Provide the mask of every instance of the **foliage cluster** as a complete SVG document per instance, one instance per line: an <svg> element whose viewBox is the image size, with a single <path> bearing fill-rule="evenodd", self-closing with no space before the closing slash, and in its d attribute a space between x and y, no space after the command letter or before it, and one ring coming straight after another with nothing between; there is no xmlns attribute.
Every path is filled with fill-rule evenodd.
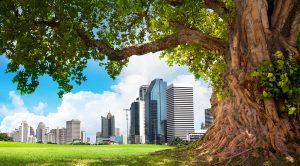
<svg viewBox="0 0 300 166"><path fill-rule="evenodd" d="M12 137L10 137L6 134L8 133L0 133L0 141L13 141Z"/></svg>
<svg viewBox="0 0 300 166"><path fill-rule="evenodd" d="M88 61L92 59L96 61L107 70L108 74L113 78L121 72L122 67L127 64L128 59L117 61L111 60L104 55L102 50L88 46L82 40L78 32L83 32L90 39L103 41L112 48L118 51L127 46L141 44L146 42L158 40L175 32L179 29L171 23L178 23L184 26L226 41L227 39L227 29L224 21L218 17L215 13L202 7L204 1L185 0L183 4L175 7L171 5L168 1L138 0L132 1L126 0L106 1L108 0L86 1L79 0L69 1L57 1L51 0L47 1L25 0L12 1L8 0L2 0L0 3L0 55L3 54L9 59L9 63L7 67L7 72L16 73L13 82L17 83L17 88L22 94L29 93L33 93L39 84L39 76L48 75L58 83L59 90L58 94L60 97L66 92L70 92L74 84L80 84L87 79L83 71L86 67ZM212 52L212 58L209 57L210 52L203 49L192 50L192 52L186 52L196 47L194 46L181 46L175 49L175 53L170 53L170 50L164 53L170 63L173 59L181 65L191 65L190 69L198 78L203 76L215 84L217 77L212 75L219 72L223 65L223 60L216 57L216 53ZM226 2L227 7L231 7L233 3L232 0ZM191 63L186 57L191 55L190 60L197 59ZM208 64L198 70L203 63ZM184 60L178 60L181 56ZM185 52L185 56L180 53ZM213 67L209 67L212 63ZM218 64L222 64L219 68Z"/></svg>
<svg viewBox="0 0 300 166"><path fill-rule="evenodd" d="M79 142L77 143L72 143L72 145L92 145L89 143Z"/></svg>
<svg viewBox="0 0 300 166"><path fill-rule="evenodd" d="M181 139L182 138L177 137L173 139L169 144L171 146L181 147L182 146L188 145L191 143L189 141Z"/></svg>
<svg viewBox="0 0 300 166"><path fill-rule="evenodd" d="M188 45L181 45L173 49L169 49L164 51L161 55L161 57L166 57L166 60L169 65L179 64L180 65L185 65L189 66L189 71L194 74L195 78L197 79L201 78L208 82L214 89L219 94L221 94L224 89L223 88L224 84L223 80L224 80L222 76L225 70L225 64L224 57L217 52L208 51L200 48L198 46Z"/></svg>
<svg viewBox="0 0 300 166"><path fill-rule="evenodd" d="M273 57L270 61L266 61L259 65L258 66L255 71L252 72L252 76L257 77L264 89L262 96L264 98L275 98L279 102L281 111L287 111L289 115L295 114L300 111L300 62L294 58L290 57L284 57L283 52L277 51Z"/></svg>

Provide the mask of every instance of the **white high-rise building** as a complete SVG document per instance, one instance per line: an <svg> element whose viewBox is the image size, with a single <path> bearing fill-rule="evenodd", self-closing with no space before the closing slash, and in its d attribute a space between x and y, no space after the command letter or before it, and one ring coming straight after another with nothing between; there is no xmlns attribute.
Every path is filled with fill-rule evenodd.
<svg viewBox="0 0 300 166"><path fill-rule="evenodd" d="M20 137L20 133L19 129L16 128L15 130L11 132L11 136L13 137L13 141L16 142L20 142L21 141Z"/></svg>
<svg viewBox="0 0 300 166"><path fill-rule="evenodd" d="M145 144L145 138L146 140L145 135L145 102L141 100L139 100L139 124L140 136L139 134L140 138L140 142L141 144Z"/></svg>
<svg viewBox="0 0 300 166"><path fill-rule="evenodd" d="M28 141L30 134L30 127L26 121L23 121L21 124L20 128L19 126L20 141L21 142L28 142L29 140Z"/></svg>
<svg viewBox="0 0 300 166"><path fill-rule="evenodd" d="M173 139L177 137L182 138L180 139L186 140L188 134L194 132L194 117L193 90L193 86L188 84L183 84L175 83L177 84L172 84L168 86L167 91L167 140L169 143Z"/></svg>
<svg viewBox="0 0 300 166"><path fill-rule="evenodd" d="M68 144L69 142L69 144L74 142L75 141L81 140L80 139L81 135L80 128L80 121L76 119L72 119L72 120L66 122L67 138L66 136L67 140L66 140Z"/></svg>
<svg viewBox="0 0 300 166"><path fill-rule="evenodd" d="M48 138L47 140L46 136L48 128L46 128L46 125L42 122L41 121L38 125L37 129L36 130L36 134L37 142L46 143L47 143Z"/></svg>
<svg viewBox="0 0 300 166"><path fill-rule="evenodd" d="M28 141L26 142L32 143L36 143L36 137L32 135L31 134L28 138Z"/></svg>
<svg viewBox="0 0 300 166"><path fill-rule="evenodd" d="M49 133L48 134L48 142L59 144L59 129L58 128L56 129L51 129Z"/></svg>
<svg viewBox="0 0 300 166"><path fill-rule="evenodd" d="M59 130L58 133L59 137L58 135L58 144L66 144L67 135L67 131L66 128L61 128L63 129L57 129Z"/></svg>
<svg viewBox="0 0 300 166"><path fill-rule="evenodd" d="M83 143L87 143L86 131L85 133L85 131L81 131L81 139Z"/></svg>

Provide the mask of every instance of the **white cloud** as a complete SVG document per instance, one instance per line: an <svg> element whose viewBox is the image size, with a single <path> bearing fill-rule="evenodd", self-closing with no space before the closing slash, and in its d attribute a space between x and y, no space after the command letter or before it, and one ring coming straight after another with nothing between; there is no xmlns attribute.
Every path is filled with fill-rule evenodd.
<svg viewBox="0 0 300 166"><path fill-rule="evenodd" d="M120 128L122 133L126 133L126 121L124 108L129 108L131 103L138 95L139 85L149 84L154 78L162 78L170 83L172 82L189 83L194 84L195 118L196 127L200 128L200 122L204 121L204 109L210 106L209 102L211 91L204 82L195 80L193 75L187 72L187 67L182 67L176 66L170 67L166 65L164 61L158 58L159 54L155 53L139 57L135 56L131 58L128 67L124 68L118 79L120 81L116 84L111 86L110 90L100 93L96 93L85 91L81 91L77 93L69 93L64 95L60 106L58 106L56 111L43 116L43 110L47 107L47 103L40 102L30 111L26 107L21 97L14 92L10 92L9 94L12 101L12 107L8 107L5 105L0 106L0 112L4 117L1 123L0 130L3 131L10 131L19 126L22 120L27 120L29 124L36 128L39 122L44 121L49 128L64 127L67 120L74 119L79 119L82 123L82 130L87 131L87 135L92 137L94 139L96 131L101 131L101 116L106 116L109 110L115 116L116 126Z"/></svg>
<svg viewBox="0 0 300 166"><path fill-rule="evenodd" d="M24 107L24 103L20 96L17 95L17 93L16 95L14 91L10 91L12 92L9 92L9 95L12 100L12 104L16 107L19 108L23 108Z"/></svg>
<svg viewBox="0 0 300 166"><path fill-rule="evenodd" d="M42 115L44 113L44 109L47 107L47 103L41 102L40 102L35 106L33 108L34 113L39 114L37 115Z"/></svg>
<svg viewBox="0 0 300 166"><path fill-rule="evenodd" d="M23 112L28 112L27 108L25 106L23 101L20 96L15 93L14 91L10 91L9 94L9 98L11 99L13 107L11 109L9 106L3 105L0 107L0 114L2 114L4 116L8 116L16 113Z"/></svg>

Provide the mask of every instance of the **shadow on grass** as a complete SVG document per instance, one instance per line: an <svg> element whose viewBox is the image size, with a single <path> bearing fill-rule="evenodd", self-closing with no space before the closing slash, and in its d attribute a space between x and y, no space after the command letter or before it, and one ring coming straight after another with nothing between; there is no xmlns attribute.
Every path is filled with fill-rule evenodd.
<svg viewBox="0 0 300 166"><path fill-rule="evenodd" d="M60 160L46 161L26 160L28 161L14 160L11 159L1 160L0 166L13 165L27 165L34 166L38 165L51 166L66 166L79 165L86 166L103 165L107 166L114 165L144 166L153 165L153 166L160 165L168 165L172 166L187 165L194 165L201 166L212 165L245 166L251 166L255 165L260 166L260 165L265 166L296 166L300 165L300 156L293 156L295 160L293 163L287 161L285 157L281 156L275 156L267 158L262 155L257 157L253 157L252 155L235 157L229 160L222 162L209 163L203 160L202 156L199 156L200 153L192 146L184 147L159 151L146 155L140 156L120 157L104 158L92 159L78 159L70 160L66 159Z"/></svg>

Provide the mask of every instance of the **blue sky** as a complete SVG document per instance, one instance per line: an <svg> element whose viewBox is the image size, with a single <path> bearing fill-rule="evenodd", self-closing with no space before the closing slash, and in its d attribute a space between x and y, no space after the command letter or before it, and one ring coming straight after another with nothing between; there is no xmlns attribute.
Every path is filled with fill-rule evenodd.
<svg viewBox="0 0 300 166"><path fill-rule="evenodd" d="M57 97L58 88L57 83L51 80L53 79L47 75L45 75L39 79L40 83L38 87L34 93L30 94L26 94L22 96L22 98L26 104L28 108L31 108L38 104L41 100L43 102L47 102L47 109L45 110L45 114L55 110L57 106L61 103L61 99ZM110 86L116 83L118 81L112 79L108 76L106 71L103 67L99 67L97 61L89 60L87 67L84 71L84 73L87 77L88 80L81 85L73 84L74 87L71 92L74 93L81 91L89 91L97 93L100 93L110 88ZM14 73L7 73L5 72L8 61L4 55L0 56L0 57L0 79L1 77L0 85L1 89L0 90L0 105L11 105L10 99L9 99L8 95L10 91L16 91L17 95L20 93L16 90L17 84L10 81L14 78ZM2 118L0 114L0 122Z"/></svg>
<svg viewBox="0 0 300 166"><path fill-rule="evenodd" d="M8 132L19 126L22 121L26 120L32 127L36 128L39 122L42 121L50 128L65 127L65 121L72 119L77 119L81 120L81 128L87 132L87 136L90 136L94 141L95 133L101 130L101 116L105 116L110 111L115 115L116 123L116 127L120 128L122 134L126 133L126 122L124 109L128 109L138 95L139 86L149 84L154 78L161 78L168 82L168 84L175 83L188 83L194 85L194 106L195 128L199 129L201 124L204 120L204 109L210 107L210 100L211 90L205 82L201 80L195 80L194 76L188 72L187 66L175 66L169 67L163 60L159 59L159 53L152 53L142 56L134 56L130 58L128 66L124 68L116 80L112 80L107 74L105 69L99 67L95 61L90 60L84 72L88 80L80 86L74 85L74 89L69 93L65 95L60 100L57 95L57 83L52 81L51 77L45 76L40 78L40 84L36 91L32 94L21 96L16 89L16 85L11 82L14 74L10 73L5 73L5 69L8 61L4 56L0 56L0 131Z"/></svg>

